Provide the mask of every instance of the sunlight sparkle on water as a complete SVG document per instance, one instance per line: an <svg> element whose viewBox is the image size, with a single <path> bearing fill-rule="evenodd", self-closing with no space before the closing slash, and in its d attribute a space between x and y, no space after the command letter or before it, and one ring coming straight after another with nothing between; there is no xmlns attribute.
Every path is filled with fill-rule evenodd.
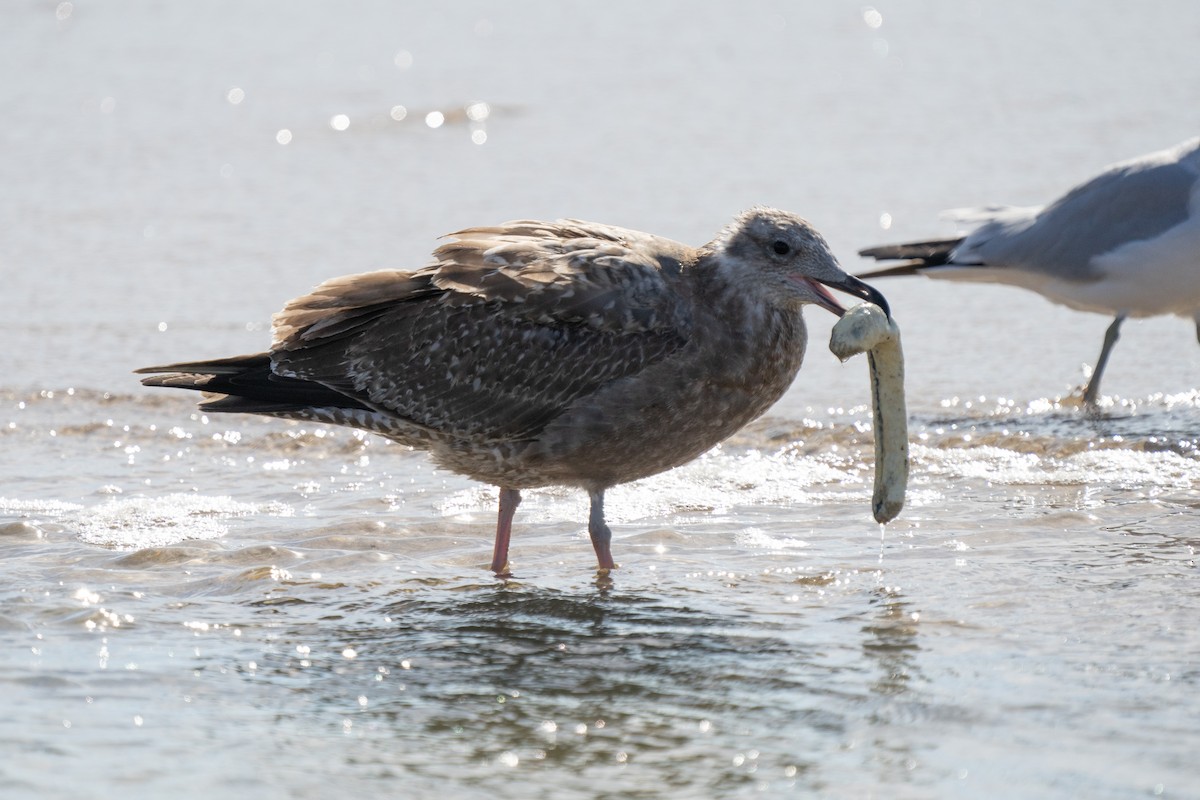
<svg viewBox="0 0 1200 800"><path fill-rule="evenodd" d="M81 587L71 596L85 605L95 605L102 601L99 594L90 590L86 587Z"/></svg>
<svg viewBox="0 0 1200 800"><path fill-rule="evenodd" d="M488 103L484 102L475 102L466 107L465 112L469 120L476 122L480 122L486 120L490 114L490 107Z"/></svg>

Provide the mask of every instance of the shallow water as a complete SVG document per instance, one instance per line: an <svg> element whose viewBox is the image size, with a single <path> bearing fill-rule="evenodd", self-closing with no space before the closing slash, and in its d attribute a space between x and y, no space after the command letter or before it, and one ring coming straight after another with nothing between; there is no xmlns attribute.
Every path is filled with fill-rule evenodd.
<svg viewBox="0 0 1200 800"><path fill-rule="evenodd" d="M467 2L436 14L417 4L28 4L11 12L4 101L0 255L0 549L0 794L6 797L319 797L374 794L419 797L1198 797L1200 461L1200 355L1190 323L1170 318L1128 325L1110 363L1101 413L1085 414L1071 399L1109 321L1064 310L1013 289L881 281L905 333L914 464L907 510L884 530L870 519L871 445L864 360L839 364L823 347L833 318L811 312L809 358L792 392L766 417L692 465L608 493L618 571L598 577L585 529L586 496L557 488L527 492L517 519L510 580L488 573L496 491L433 468L422 454L344 429L201 414L184 394L141 389L130 370L162 361L254 351L267 343L270 312L327 276L419 264L444 231L516 217L574 216L627 224L699 244L744 206L767 202L810 216L851 270L865 245L951 232L936 214L947 206L1044 200L1106 164L1194 135L1200 103L1191 76L1200 10L1180 1L1127 12L1088 4L820 5L759 4L734 16L718 4L519 7Z"/></svg>

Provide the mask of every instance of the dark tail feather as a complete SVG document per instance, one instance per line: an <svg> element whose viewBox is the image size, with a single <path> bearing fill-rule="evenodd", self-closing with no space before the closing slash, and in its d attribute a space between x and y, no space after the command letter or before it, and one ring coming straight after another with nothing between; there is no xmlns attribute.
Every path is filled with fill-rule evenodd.
<svg viewBox="0 0 1200 800"><path fill-rule="evenodd" d="M172 364L140 368L134 371L135 374L151 374L178 373L194 375L235 375L256 368L269 368L270 360L269 352L226 358L192 362L181 362ZM154 386L167 385L157 382L160 379L144 379L143 384Z"/></svg>
<svg viewBox="0 0 1200 800"><path fill-rule="evenodd" d="M907 276L920 274L929 265L924 262L915 260L873 271L856 273L856 277L865 279L902 276Z"/></svg>
<svg viewBox="0 0 1200 800"><path fill-rule="evenodd" d="M300 412L312 408L335 408L366 409L370 407L321 383L277 375L272 372L269 353L251 355L197 362L186 362L138 369L135 373L153 375L141 381L146 386L186 389L226 396L204 401L199 408L210 412L285 414Z"/></svg>
<svg viewBox="0 0 1200 800"><path fill-rule="evenodd" d="M955 248L963 241L963 236L958 238L933 240L875 247L860 250L858 255L879 260L890 260L903 259L909 262L879 272L869 273L869 275L883 277L893 275L906 275L917 274L920 268L941 266L948 263Z"/></svg>

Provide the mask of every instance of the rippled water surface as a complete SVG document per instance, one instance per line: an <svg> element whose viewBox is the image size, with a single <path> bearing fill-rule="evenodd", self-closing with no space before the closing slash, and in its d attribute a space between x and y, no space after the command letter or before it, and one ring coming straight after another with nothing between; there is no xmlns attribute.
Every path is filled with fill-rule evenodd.
<svg viewBox="0 0 1200 800"><path fill-rule="evenodd" d="M832 317L811 310L808 360L793 390L767 416L692 465L608 493L618 571L596 575L581 492L526 491L513 539L513 577L488 573L496 490L433 468L423 454L343 429L198 413L190 396L141 388L130 370L162 361L250 352L267 344L270 312L327 276L420 263L443 232L518 217L572 216L625 224L699 244L752 203L781 205L812 218L851 270L863 245L950 233L937 211L971 203L1039 203L1108 163L1194 136L1200 123L1193 62L1200 10L1184 1L1126 9L1093 4L754 4L491 5L54 3L32 2L9 12L0 139L0 271L0 796L23 798L357 797L1199 797L1200 617L1200 354L1190 322L1168 318L1127 325L1110 364L1101 411L1087 414L1072 399L1109 323L1010 289L881 281L905 334L913 448L908 508L884 530L870 519L872 450L865 362L838 363L824 347Z"/></svg>

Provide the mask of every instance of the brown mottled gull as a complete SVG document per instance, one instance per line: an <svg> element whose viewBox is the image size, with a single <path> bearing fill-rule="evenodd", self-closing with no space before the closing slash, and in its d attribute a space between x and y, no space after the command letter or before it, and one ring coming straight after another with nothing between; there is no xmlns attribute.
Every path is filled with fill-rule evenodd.
<svg viewBox="0 0 1200 800"><path fill-rule="evenodd" d="M581 486L590 496L589 532L601 570L614 567L602 505L605 489L680 466L708 450L769 408L790 386L801 365L807 337L801 309L811 303L840 315L844 310L825 287L836 288L888 308L879 292L841 270L822 236L806 220L776 209L756 208L742 214L711 242L697 249L643 232L575 220L521 221L460 231L434 252L435 262L417 271L383 271L332 279L292 302L274 317L274 339L269 353L140 369L146 385L193 389L223 395L200 406L208 412L243 412L353 426L425 450L444 468L499 487L499 514L491 569L500 574L507 569L511 522L523 489L551 485Z"/></svg>

